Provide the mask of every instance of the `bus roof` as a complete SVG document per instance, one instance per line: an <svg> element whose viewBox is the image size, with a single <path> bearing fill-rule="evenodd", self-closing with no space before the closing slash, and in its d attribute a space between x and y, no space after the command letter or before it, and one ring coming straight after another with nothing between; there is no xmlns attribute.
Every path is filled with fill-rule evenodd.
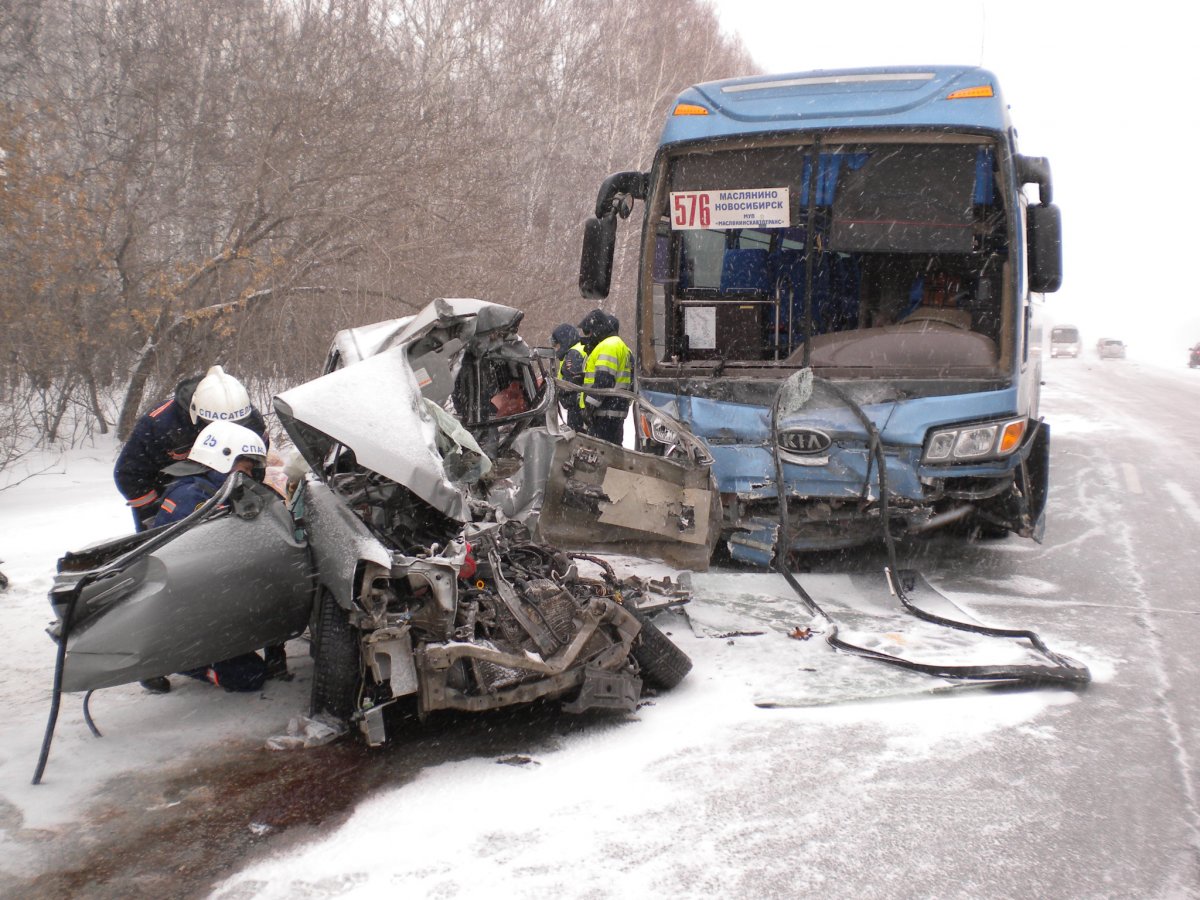
<svg viewBox="0 0 1200 900"><path fill-rule="evenodd" d="M995 75L981 68L966 66L908 66L831 70L734 78L695 85L681 92L664 128L660 144L753 133L875 127L962 127L1005 133L1009 126L1007 111ZM692 107L691 113L677 114L680 103Z"/></svg>

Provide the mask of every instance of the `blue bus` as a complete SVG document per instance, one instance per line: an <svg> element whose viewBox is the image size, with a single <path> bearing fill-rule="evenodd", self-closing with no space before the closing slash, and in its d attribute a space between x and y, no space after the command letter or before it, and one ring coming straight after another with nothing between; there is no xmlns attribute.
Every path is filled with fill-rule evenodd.
<svg viewBox="0 0 1200 900"><path fill-rule="evenodd" d="M668 116L651 170L614 173L604 181L584 233L579 285L585 298L607 298L618 222L643 200L635 327L636 391L689 427L710 448L722 501L722 533L734 560L767 565L779 551L830 549L918 534L954 525L968 532L1041 538L1046 500L1050 430L1039 414L1042 339L1034 295L1057 290L1061 281L1061 226L1047 159L1022 155L996 77L979 67L928 66L827 71L738 78L694 85L681 93ZM639 449L670 456L676 438L665 424L643 414L638 421Z"/></svg>

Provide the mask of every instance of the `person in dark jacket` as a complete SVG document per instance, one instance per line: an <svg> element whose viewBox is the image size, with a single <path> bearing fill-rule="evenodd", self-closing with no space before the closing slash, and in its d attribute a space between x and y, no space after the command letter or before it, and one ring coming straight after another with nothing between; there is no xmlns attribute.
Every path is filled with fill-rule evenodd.
<svg viewBox="0 0 1200 900"><path fill-rule="evenodd" d="M186 458L199 432L211 421L233 421L249 427L269 446L265 421L261 413L251 405L247 391L237 379L214 365L203 377L197 376L183 380L177 385L174 397L148 412L137 422L114 467L114 481L132 510L136 529L142 532L155 517L169 478L163 471L168 465Z"/></svg>
<svg viewBox="0 0 1200 900"><path fill-rule="evenodd" d="M154 527L169 525L184 519L214 496L232 472L242 472L261 481L265 473L267 451L265 441L252 430L233 422L210 422L198 435L186 459L166 467L166 473L174 478L166 488L153 523ZM268 677L287 678L286 652L282 644L265 648L266 659L256 653L248 653L179 673L193 678L206 681L230 691L256 691ZM167 693L170 689L170 682L166 675L140 681L144 688L154 693Z"/></svg>
<svg viewBox="0 0 1200 900"><path fill-rule="evenodd" d="M620 446L623 442L624 422L631 401L621 397L592 395L585 392L591 387L632 390L633 360L632 351L618 335L619 323L617 317L596 308L584 318L579 327L588 351L584 368L584 413L588 434Z"/></svg>
<svg viewBox="0 0 1200 900"><path fill-rule="evenodd" d="M265 442L252 430L233 422L212 422L205 427L197 437L186 459L166 467L163 471L174 479L166 486L153 527L171 524L185 518L215 495L232 472L241 472L261 481L265 474L266 452Z"/></svg>
<svg viewBox="0 0 1200 900"><path fill-rule="evenodd" d="M557 361L556 377L577 385L582 385L587 354L579 331L575 326L568 324L561 324L552 331L552 343ZM583 412L581 408L579 392L560 391L558 397L560 405L565 412L567 425L578 432L583 429Z"/></svg>

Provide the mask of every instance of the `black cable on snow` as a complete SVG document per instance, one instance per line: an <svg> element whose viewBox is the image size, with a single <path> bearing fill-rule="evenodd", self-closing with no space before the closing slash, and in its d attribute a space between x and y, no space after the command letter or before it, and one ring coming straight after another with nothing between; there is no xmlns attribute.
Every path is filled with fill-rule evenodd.
<svg viewBox="0 0 1200 900"><path fill-rule="evenodd" d="M61 701L61 690L67 643L76 603L81 593L76 589L70 597L63 615L62 624L59 637L52 688L52 700L47 725L32 782L33 786L40 784L46 767Z"/></svg>
<svg viewBox="0 0 1200 900"><path fill-rule="evenodd" d="M839 638L837 625L802 587L786 563L791 544L788 517L788 499L778 438L779 407L787 382L780 386L773 400L770 419L772 451L775 465L780 516L780 527L773 566L785 579L812 613L821 617L828 623L827 643L838 650L914 671L940 677L1028 685L1050 684L1085 685L1091 680L1087 667L1068 657L1050 650L1037 633L1026 629L1005 629L958 621L923 610L909 598L904 585L905 578L897 564L895 541L890 529L886 464L879 430L854 399L829 380L813 376L814 383L818 381L851 410L863 426L868 436L868 465L864 482L864 494L869 490L871 459L875 461L880 499L881 526L888 559L885 575L891 590L906 611L918 618L940 626L986 636L1025 640L1050 662L1048 666L1033 664L991 665L955 665L916 662L849 643Z"/></svg>
<svg viewBox="0 0 1200 900"><path fill-rule="evenodd" d="M95 691L94 690L88 690L84 697L83 704L83 715L86 723L89 729L95 737L99 738L103 736L95 724L90 713L90 700Z"/></svg>

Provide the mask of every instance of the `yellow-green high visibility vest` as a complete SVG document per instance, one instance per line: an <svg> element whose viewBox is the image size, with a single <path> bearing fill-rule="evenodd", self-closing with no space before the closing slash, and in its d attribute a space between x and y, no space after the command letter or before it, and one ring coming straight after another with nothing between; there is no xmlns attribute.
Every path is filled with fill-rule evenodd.
<svg viewBox="0 0 1200 900"><path fill-rule="evenodd" d="M632 351L618 335L612 335L599 342L588 356L585 363L583 384L585 389L594 386L596 374L600 372L610 372L615 380L615 387L627 390L632 389ZM582 409L586 401L585 394L580 394L580 404Z"/></svg>

